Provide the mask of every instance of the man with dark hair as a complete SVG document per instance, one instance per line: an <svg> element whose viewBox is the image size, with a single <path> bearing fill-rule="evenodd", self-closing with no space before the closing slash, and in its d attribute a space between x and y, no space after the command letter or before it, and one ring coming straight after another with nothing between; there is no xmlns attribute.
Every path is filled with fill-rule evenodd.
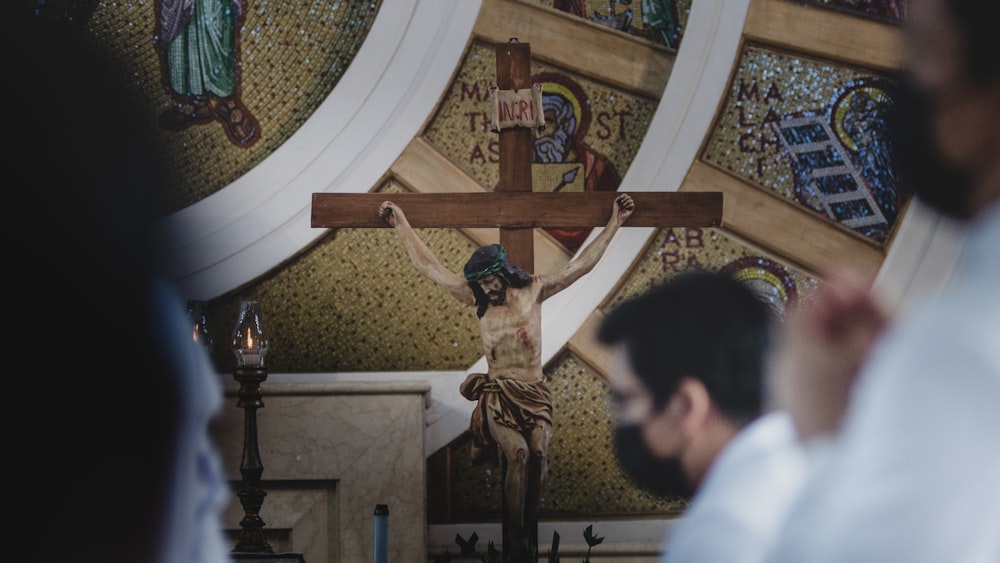
<svg viewBox="0 0 1000 563"><path fill-rule="evenodd" d="M810 454L810 476L769 561L773 563L859 563L895 561L984 563L1000 561L1000 280L1000 56L1000 38L986 13L990 3L973 0L911 0L904 28L905 77L897 94L894 122L901 177L919 201L966 225L965 244L951 278L938 295L891 318L880 308L868 280L842 268L830 273L813 298L811 308L790 316L774 364L772 384L776 401L792 413L804 450Z"/></svg>
<svg viewBox="0 0 1000 563"><path fill-rule="evenodd" d="M508 537L503 540L511 553L526 549L531 527L536 524L538 507L547 477L547 455L552 423L552 396L545 382L541 357L541 305L543 301L568 287L595 267L620 227L633 213L635 205L628 193L616 197L607 225L577 257L555 274L530 275L507 261L505 248L498 244L486 245L476 250L464 268L464 276L457 275L444 266L415 233L401 208L390 200L379 206L379 214L399 232L404 246L416 269L463 303L476 307L488 370L487 374L471 373L461 387L462 396L478 401L471 418L470 430L473 436L472 456L475 462L491 467L498 465L500 453L506 462L504 494L507 505Z"/></svg>
<svg viewBox="0 0 1000 563"><path fill-rule="evenodd" d="M663 561L747 562L761 559L804 475L790 418L784 413L763 414L763 372L773 323L777 322L769 306L747 286L723 272L692 270L677 275L612 310L599 326L598 340L611 347L610 390L616 413L615 452L624 471L635 483L662 497L695 495L666 544Z"/></svg>

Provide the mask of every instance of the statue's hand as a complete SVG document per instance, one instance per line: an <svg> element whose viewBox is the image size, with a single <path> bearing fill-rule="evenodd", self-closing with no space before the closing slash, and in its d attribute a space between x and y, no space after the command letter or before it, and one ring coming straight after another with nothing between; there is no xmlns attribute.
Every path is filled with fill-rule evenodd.
<svg viewBox="0 0 1000 563"><path fill-rule="evenodd" d="M396 219L403 216L401 208L393 202L387 200L381 203L378 210L379 216L386 220L389 225L394 227L396 224Z"/></svg>
<svg viewBox="0 0 1000 563"><path fill-rule="evenodd" d="M631 215L635 208L635 204L631 196L626 193L622 193L615 198L615 203L613 207L613 212L617 219L619 224L623 224Z"/></svg>

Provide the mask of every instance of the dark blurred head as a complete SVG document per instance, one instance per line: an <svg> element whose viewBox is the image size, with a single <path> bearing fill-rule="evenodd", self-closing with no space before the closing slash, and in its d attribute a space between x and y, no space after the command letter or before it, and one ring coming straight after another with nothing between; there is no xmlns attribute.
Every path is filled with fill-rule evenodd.
<svg viewBox="0 0 1000 563"><path fill-rule="evenodd" d="M166 499L178 398L178 385L170 373L171 357L160 336L153 282L159 273L160 242L151 229L166 196L159 150L127 77L90 39L80 20L90 13L86 2L27 3L16 0L3 35L5 123L8 174L19 181L6 183L7 283L13 285L9 312L19 363L26 366L18 396L36 404L22 443L10 451L36 479L45 474L52 480L31 488L33 494L48 490L50 498L36 501L38 530L51 535L31 544L53 560L154 561ZM36 8L14 12L30 3Z"/></svg>
<svg viewBox="0 0 1000 563"><path fill-rule="evenodd" d="M896 161L905 188L930 206L951 217L968 220L1000 196L1000 190L995 179L1000 153L1000 45L1000 34L996 33L993 19L986 15L988 4L978 0L911 0L905 28L904 39L905 68L901 75L892 118L896 143Z"/></svg>
<svg viewBox="0 0 1000 563"><path fill-rule="evenodd" d="M652 397L655 408L662 407L670 399L682 377L689 376L702 381L721 412L734 422L742 425L759 415L762 408L761 384L764 354L769 343L772 318L770 308L742 283L723 273L703 271L690 271L679 274L611 311L599 327L598 338L604 344L623 344L632 368Z"/></svg>
<svg viewBox="0 0 1000 563"><path fill-rule="evenodd" d="M745 285L723 272L691 271L676 276L613 309L599 326L598 337L602 343L613 346L608 381L617 412L615 424L615 454L627 477L637 485L661 497L690 496L704 476L688 454L695 451L718 448L719 437L705 429L727 427L730 436L762 413L762 369L773 319L770 307ZM720 425L699 424L696 412L716 412L726 422Z"/></svg>

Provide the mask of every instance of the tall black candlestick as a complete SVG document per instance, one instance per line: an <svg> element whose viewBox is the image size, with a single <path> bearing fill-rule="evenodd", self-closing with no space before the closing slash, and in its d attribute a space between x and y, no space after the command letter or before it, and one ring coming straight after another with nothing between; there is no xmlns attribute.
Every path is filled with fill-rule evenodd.
<svg viewBox="0 0 1000 563"><path fill-rule="evenodd" d="M265 537L263 529L265 524L258 514L267 493L260 486L263 469L258 442L256 411L264 406L259 384L267 379L267 369L259 367L237 367L234 371L234 379L240 383L237 406L244 409L244 442L240 470L244 485L238 494L245 515L240 524L242 529L239 540L233 551L253 553L274 553Z"/></svg>

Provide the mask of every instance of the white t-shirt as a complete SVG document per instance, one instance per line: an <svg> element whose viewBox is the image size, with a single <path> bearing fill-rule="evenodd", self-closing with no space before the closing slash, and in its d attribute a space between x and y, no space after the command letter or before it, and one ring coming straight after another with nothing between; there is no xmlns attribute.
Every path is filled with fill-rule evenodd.
<svg viewBox="0 0 1000 563"><path fill-rule="evenodd" d="M760 561L769 546L776 529L783 519L789 504L797 495L805 475L805 460L797 444L791 419L786 413L776 412L761 416L736 435L719 454L685 512L666 539L662 563L692 563L696 562L747 563Z"/></svg>
<svg viewBox="0 0 1000 563"><path fill-rule="evenodd" d="M1000 563L1000 205L995 205L989 213L971 227L956 275L938 297L900 317L873 350L856 384L841 434L832 439L813 467L803 495L794 508L769 563L943 563Z"/></svg>

